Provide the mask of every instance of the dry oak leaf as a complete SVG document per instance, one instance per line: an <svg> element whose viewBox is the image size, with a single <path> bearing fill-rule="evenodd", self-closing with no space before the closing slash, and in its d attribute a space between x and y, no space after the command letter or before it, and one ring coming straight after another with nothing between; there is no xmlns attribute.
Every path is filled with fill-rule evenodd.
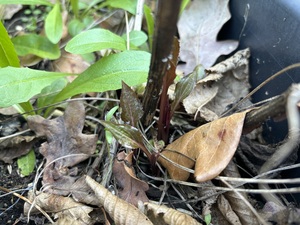
<svg viewBox="0 0 300 225"><path fill-rule="evenodd" d="M46 136L47 141L42 144L40 148L40 152L46 159L46 163L43 178L43 184L52 186L47 190L55 194L66 195L70 194L70 189L78 177L77 178L78 170L75 165L90 157L95 152L97 137L96 135L90 135L82 134L85 118L85 109L83 103L78 101L69 103L65 111L64 115L51 120L45 119L40 116L29 116L27 120L30 128L32 130L39 136Z"/></svg>
<svg viewBox="0 0 300 225"><path fill-rule="evenodd" d="M249 48L242 50L237 52L231 57L206 70L207 76L197 82L197 84L188 97L182 101L186 111L190 114L197 113L199 112L201 117L208 121L217 120L224 111L228 105L235 103L248 94L250 86L249 81L249 63L250 51Z"/></svg>
<svg viewBox="0 0 300 225"><path fill-rule="evenodd" d="M145 207L146 213L149 218L154 224L159 225L202 225L199 222L190 216L184 213L180 212L176 210L163 205L159 205L152 203L145 203Z"/></svg>
<svg viewBox="0 0 300 225"><path fill-rule="evenodd" d="M242 131L246 110L245 112L237 113L230 116L219 119L203 125L185 134L167 146L158 159L158 160L168 171L171 178L184 181L188 179L190 175L190 173L174 164L175 163L190 169L195 168L194 176L197 182L203 182L212 179L220 174L230 161L234 154L238 145ZM172 161L172 162L166 160L165 158Z"/></svg>
<svg viewBox="0 0 300 225"><path fill-rule="evenodd" d="M10 164L13 163L13 159L14 159L27 154L31 149L35 141L35 136L16 136L8 139L6 139L2 141L0 141L0 160Z"/></svg>
<svg viewBox="0 0 300 225"><path fill-rule="evenodd" d="M35 203L33 205L37 205L45 211L50 213L54 213L54 217L57 219L55 224L86 225L94 224L93 219L88 215L93 211L92 207L76 202L70 197L65 197L48 193L40 193L36 196L31 192L28 193L28 199ZM39 212L35 207L31 208L31 204L25 203L24 208L24 215L28 214L28 212L35 213Z"/></svg>
<svg viewBox="0 0 300 225"><path fill-rule="evenodd" d="M217 35L222 27L231 17L228 7L229 0L197 0L189 2L191 3L183 12L178 23L178 28L180 39L180 59L187 63L177 67L186 74L188 74L192 72L196 65L201 64L206 68L207 68L213 65L218 57L222 55L227 55L236 49L238 45L238 41L231 40L217 41Z"/></svg>
<svg viewBox="0 0 300 225"><path fill-rule="evenodd" d="M134 170L132 166L131 167L132 163L133 152L132 152L127 155L126 156L125 152L121 152L117 154L117 159L115 159L113 166L113 173L118 183L122 188L119 192L120 197L127 202L132 204L136 206L137 208L139 200L140 201L144 202L148 202L149 200L145 192L149 189L149 185L145 182L141 180L138 179L135 174Z"/></svg>
<svg viewBox="0 0 300 225"><path fill-rule="evenodd" d="M98 206L103 206L105 210L110 216L114 221L115 225L137 225L141 224L146 225L152 225L153 223L141 212L134 206L132 204L128 203L109 192L109 191L90 177L86 175L86 182L91 188L95 193L98 199L101 203L102 204Z"/></svg>

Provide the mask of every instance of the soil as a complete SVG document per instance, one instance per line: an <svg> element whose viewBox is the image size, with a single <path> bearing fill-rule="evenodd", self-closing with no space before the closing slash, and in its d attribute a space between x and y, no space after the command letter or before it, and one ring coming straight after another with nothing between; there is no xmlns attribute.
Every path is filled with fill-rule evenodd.
<svg viewBox="0 0 300 225"><path fill-rule="evenodd" d="M28 187L34 179L35 174L34 173L29 176L25 177L21 177L17 172L18 171L17 166L17 162L15 161L10 165L4 163L0 160L0 169L1 173L0 180L0 186L16 192L24 196L26 196L27 191ZM12 194L7 194L0 191L0 224L27 224L26 218L23 215L23 211L24 201L20 199ZM36 224L32 222L28 224Z"/></svg>

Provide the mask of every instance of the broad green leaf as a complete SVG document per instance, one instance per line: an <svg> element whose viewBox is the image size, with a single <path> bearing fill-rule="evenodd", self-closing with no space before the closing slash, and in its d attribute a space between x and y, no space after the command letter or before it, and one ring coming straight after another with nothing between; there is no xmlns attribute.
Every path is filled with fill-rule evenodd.
<svg viewBox="0 0 300 225"><path fill-rule="evenodd" d="M15 67L20 67L20 65L19 60L14 47L6 30L0 20L0 62L0 67L12 66Z"/></svg>
<svg viewBox="0 0 300 225"><path fill-rule="evenodd" d="M140 84L146 82L149 69L150 61L150 54L146 52L140 51L125 51L120 53L110 55L101 59L91 66L81 74L71 83L57 95L55 101L63 100L80 93L93 92L102 92L110 90L116 90L121 88L121 81L125 82L131 86Z"/></svg>
<svg viewBox="0 0 300 225"><path fill-rule="evenodd" d="M137 127L138 122L143 115L143 108L141 103L137 95L126 83L122 82L122 91L120 99L120 106L122 110L121 117L124 122L129 122L131 126Z"/></svg>
<svg viewBox="0 0 300 225"><path fill-rule="evenodd" d="M154 32L154 20L151 9L146 5L144 5L144 13L146 20L148 33L149 43L150 49L152 49L153 36Z"/></svg>
<svg viewBox="0 0 300 225"><path fill-rule="evenodd" d="M68 24L68 33L73 37L78 34L82 31L83 31L86 26L85 24L78 19L75 19L71 20Z"/></svg>
<svg viewBox="0 0 300 225"><path fill-rule="evenodd" d="M114 137L116 138L119 143L125 147L133 149L139 148L144 145L143 144L143 137L140 131L136 128L127 124L118 124L111 122L105 121L101 121L101 123L107 130L111 132Z"/></svg>
<svg viewBox="0 0 300 225"><path fill-rule="evenodd" d="M51 6L54 5L50 2L46 0L0 0L0 4L14 4L31 5L47 5Z"/></svg>
<svg viewBox="0 0 300 225"><path fill-rule="evenodd" d="M42 89L42 90L38 97L37 105L39 109L38 113L40 116L42 112L44 109L42 108L53 102L53 100L58 92L59 92L66 86L68 82L66 78L65 77L57 79L48 86ZM50 107L45 110L45 112L44 117L48 117L49 112L51 112L54 107Z"/></svg>
<svg viewBox="0 0 300 225"><path fill-rule="evenodd" d="M77 35L68 42L65 49L69 52L75 54L83 54L110 48L120 50L126 50L126 45L125 40L121 37L107 30L99 28L100 29L94 29L83 32Z"/></svg>
<svg viewBox="0 0 300 225"><path fill-rule="evenodd" d="M18 55L23 56L30 54L36 55L43 58L54 59L56 59L60 57L60 50L58 45L56 44L51 43L46 37L34 34L29 34L27 35L19 36L12 39L12 41L14 45Z"/></svg>
<svg viewBox="0 0 300 225"><path fill-rule="evenodd" d="M53 72L40 71L27 68L22 68L6 67L0 69L0 107L7 107L19 103L26 102L35 95L40 93L43 88L49 85L54 81L59 78L70 75L69 74Z"/></svg>
<svg viewBox="0 0 300 225"><path fill-rule="evenodd" d="M53 44L55 44L59 42L62 36L63 30L63 24L62 17L60 9L60 4L57 3L49 13L46 18L45 21L45 31L48 38Z"/></svg>
<svg viewBox="0 0 300 225"><path fill-rule="evenodd" d="M19 158L17 161L18 167L20 169L20 173L25 176L26 176L30 175L33 171L35 166L36 159L35 154L33 150L30 150L28 154Z"/></svg>
<svg viewBox="0 0 300 225"><path fill-rule="evenodd" d="M123 9L131 13L132 14L136 14L136 12L137 0L107 0L102 4L98 7L101 8L106 6L110 6L110 7Z"/></svg>
<svg viewBox="0 0 300 225"><path fill-rule="evenodd" d="M129 36L130 44L132 44L137 47L142 45L143 44L147 41L147 35L142 31L138 31L134 30L129 33ZM123 36L125 40L127 40L127 36L125 35Z"/></svg>

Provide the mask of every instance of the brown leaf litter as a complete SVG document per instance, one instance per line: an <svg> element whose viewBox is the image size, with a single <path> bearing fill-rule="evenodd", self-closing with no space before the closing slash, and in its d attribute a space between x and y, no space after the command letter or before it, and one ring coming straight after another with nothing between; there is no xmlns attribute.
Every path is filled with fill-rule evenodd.
<svg viewBox="0 0 300 225"><path fill-rule="evenodd" d="M186 74L188 74L192 72L196 65L202 64L206 68L211 67L219 56L228 54L235 50L238 45L238 41L231 40L217 41L217 37L218 33L222 27L231 17L228 6L229 0L217 0L213 1L209 0L203 0L199 1L191 1L189 5L183 12L178 23L178 28L181 44L180 59L187 63L178 66L178 69Z"/></svg>
<svg viewBox="0 0 300 225"><path fill-rule="evenodd" d="M49 120L37 115L28 117L28 126L35 132L37 136L46 136L47 141L42 144L40 148L40 153L45 157L46 161L43 177L43 185L47 185L47 191L55 194L66 195L70 193L69 187L71 187L78 177L78 169L76 165L90 157L95 152L97 137L96 135L90 135L82 134L85 118L85 109L83 103L78 101L70 102L66 109L64 115L51 120Z"/></svg>
<svg viewBox="0 0 300 225"><path fill-rule="evenodd" d="M113 167L113 173L119 185L120 187L121 185L122 190L119 190L119 196L126 201L136 206L138 206L138 201L144 202L148 202L149 200L145 192L149 189L149 187L147 183L137 178L133 169L132 164L133 151L127 155L123 152L118 153L117 157L114 162Z"/></svg>

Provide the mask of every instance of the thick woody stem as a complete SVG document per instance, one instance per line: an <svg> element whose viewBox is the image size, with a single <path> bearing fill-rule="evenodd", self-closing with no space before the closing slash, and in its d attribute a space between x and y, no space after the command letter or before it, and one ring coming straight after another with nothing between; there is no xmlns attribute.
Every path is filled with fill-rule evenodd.
<svg viewBox="0 0 300 225"><path fill-rule="evenodd" d="M176 25L178 18L181 4L181 0L158 0L158 8L156 16L154 37L153 38L153 45L151 61L150 69L147 83L145 91L143 100L143 104L144 114L142 118L142 123L147 126L151 123L157 107L162 86L163 78L166 72L168 64L168 58L171 52L173 42L173 38L176 33L177 26Z"/></svg>

